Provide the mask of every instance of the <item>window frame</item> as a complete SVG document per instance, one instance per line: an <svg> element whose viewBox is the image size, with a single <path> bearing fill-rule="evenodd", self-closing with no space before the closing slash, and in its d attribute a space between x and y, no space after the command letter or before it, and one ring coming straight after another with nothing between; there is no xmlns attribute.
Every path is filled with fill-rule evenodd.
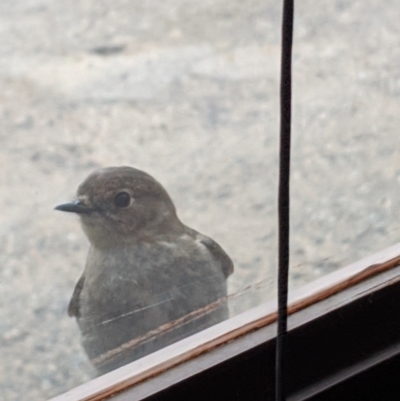
<svg viewBox="0 0 400 401"><path fill-rule="evenodd" d="M289 293L289 334L288 339L289 365L301 369L289 375L288 391L289 401L308 400L354 378L359 374L400 355L400 323L391 323L392 314L384 314L388 307L387 295L400 298L400 243L320 278ZM55 401L99 401L112 397L113 401L168 400L185 399L187 391L191 391L190 399L216 399L242 399L243 391L252 399L273 399L275 337L276 333L276 301L271 301L232 318L107 374L94 379L50 400ZM375 318L386 318L380 325L398 329L398 336L384 332L373 335L357 333L356 327L368 326L371 331L377 326L366 324ZM323 357L335 343L336 327L348 334L341 337L340 352L324 362ZM308 348L306 355L301 350L305 338L308 345L313 338L319 351L315 352ZM374 311L367 306L374 300ZM308 368L300 368L306 359ZM361 307L365 312L354 315ZM326 331L326 327L335 327L335 330ZM354 341L356 333L360 337Z"/></svg>

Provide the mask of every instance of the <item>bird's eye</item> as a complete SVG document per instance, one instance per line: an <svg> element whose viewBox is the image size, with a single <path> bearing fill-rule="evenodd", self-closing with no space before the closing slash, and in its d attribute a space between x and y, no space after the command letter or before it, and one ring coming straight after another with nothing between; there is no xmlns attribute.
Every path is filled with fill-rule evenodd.
<svg viewBox="0 0 400 401"><path fill-rule="evenodd" d="M130 195L126 192L119 192L115 197L114 201L115 205L119 208L124 208L130 205Z"/></svg>

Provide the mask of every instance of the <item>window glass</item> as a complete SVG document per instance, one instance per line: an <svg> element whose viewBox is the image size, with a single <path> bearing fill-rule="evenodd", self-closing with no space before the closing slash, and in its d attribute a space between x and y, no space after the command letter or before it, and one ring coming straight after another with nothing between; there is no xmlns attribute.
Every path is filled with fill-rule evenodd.
<svg viewBox="0 0 400 401"><path fill-rule="evenodd" d="M111 369L115 360L120 364L133 359L100 359L103 368L96 370L87 358L108 347L115 350L125 339L126 322L147 327L140 356L178 338L169 334L182 327L181 337L228 318L243 312L275 297L277 233L277 193L279 110L278 84L279 76L281 3L274 1L231 0L211 1L81 1L33 1L5 2L1 5L0 80L1 237L0 320L0 391L5 401L48 399ZM395 2L332 1L313 2L308 0L297 3L295 17L291 239L291 283L292 289L398 241L399 125L399 9ZM97 171L110 166L130 166L150 174L167 192L137 171ZM180 221L206 238L176 223L171 198ZM78 220L99 252L89 251L90 244ZM218 243L234 263L233 275L228 258L211 239ZM91 264L84 280L80 280L86 263ZM146 271L160 271L152 281ZM114 304L121 305L120 313L115 314ZM202 301L206 310L196 314ZM188 314L188 321L178 320Z"/></svg>
<svg viewBox="0 0 400 401"><path fill-rule="evenodd" d="M318 7L307 1L297 3L294 57L294 102L291 217L292 225L291 252L292 257L291 270L292 284L296 286L372 254L398 242L400 230L397 215L400 209L399 174L400 138L398 134L400 102L398 63L399 57L398 26L395 22L399 15L395 2L363 2L339 1L319 3Z"/></svg>

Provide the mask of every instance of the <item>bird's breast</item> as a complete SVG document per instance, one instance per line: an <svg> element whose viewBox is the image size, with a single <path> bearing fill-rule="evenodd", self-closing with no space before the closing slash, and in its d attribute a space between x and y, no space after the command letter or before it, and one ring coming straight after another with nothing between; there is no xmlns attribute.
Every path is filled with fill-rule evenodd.
<svg viewBox="0 0 400 401"><path fill-rule="evenodd" d="M82 294L82 316L96 316L103 320L127 313L146 310L164 314L183 314L208 304L226 295L226 283L218 264L211 259L203 250L194 243L189 244L181 243L162 242L154 244L144 244L127 248L115 249L107 251L92 249L89 255L85 273L86 279Z"/></svg>

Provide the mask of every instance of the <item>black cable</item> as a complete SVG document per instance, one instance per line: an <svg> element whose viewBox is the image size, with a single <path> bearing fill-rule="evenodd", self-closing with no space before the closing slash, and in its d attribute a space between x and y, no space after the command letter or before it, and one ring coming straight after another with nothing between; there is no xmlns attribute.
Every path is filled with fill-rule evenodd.
<svg viewBox="0 0 400 401"><path fill-rule="evenodd" d="M286 368L286 348L285 348L287 328L288 279L289 265L289 228L290 206L290 155L291 133L291 75L292 53L294 6L294 0L284 0L283 5L281 69L280 94L280 156L279 179L278 210L279 242L278 269L278 320L277 324L278 328L276 346L276 360L275 367L276 371L275 388L275 397L276 401L282 401L286 400L285 384L286 380L285 374Z"/></svg>

